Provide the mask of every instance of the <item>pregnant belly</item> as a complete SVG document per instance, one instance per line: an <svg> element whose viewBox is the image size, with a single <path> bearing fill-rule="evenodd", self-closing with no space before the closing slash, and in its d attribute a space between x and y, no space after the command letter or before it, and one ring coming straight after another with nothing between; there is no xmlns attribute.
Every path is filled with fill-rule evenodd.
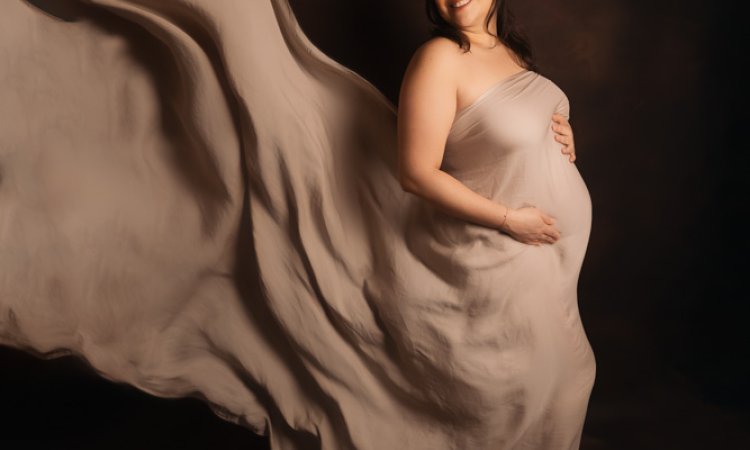
<svg viewBox="0 0 750 450"><path fill-rule="evenodd" d="M534 155L536 160L531 169L535 173L529 174L529 178L534 180L534 196L538 206L557 219L555 226L563 236L567 235L588 236L590 232L592 217L592 201L586 185L575 163L569 161L570 155L562 153L562 146L554 138L554 132L548 130L548 135L538 152Z"/></svg>
<svg viewBox="0 0 750 450"><path fill-rule="evenodd" d="M556 176L547 181L547 195L542 199L540 207L546 212L556 218L556 227L562 234L571 235L589 234L592 220L592 204L589 192L576 166L566 160L562 163L568 165Z"/></svg>
<svg viewBox="0 0 750 450"><path fill-rule="evenodd" d="M560 153L560 145L550 137L550 141L515 153L513 157L498 163L496 171L481 168L474 171L454 171L449 173L469 188L486 197L515 209L525 206L535 206L556 219L554 226L561 234L560 239L550 247L545 244L544 249L555 248L567 262L576 263L581 257L587 245L592 223L592 204L588 189L575 164L568 161L568 155ZM423 224L407 234L414 250L418 248L430 253L428 260L440 259L435 253L440 254L454 262L458 259L473 270L496 267L528 250L530 245L519 242L512 237L493 228L471 223L426 206L427 210L414 215L414 220Z"/></svg>
<svg viewBox="0 0 750 450"><path fill-rule="evenodd" d="M544 169L536 172L539 176L531 180L524 195L517 198L519 204L510 206L516 208L526 205L533 205L556 219L554 226L560 233L560 238L552 244L543 244L539 247L522 244L523 251L518 253L516 257L532 258L532 265L541 267L545 261L554 261L559 270L556 273L556 281L565 285L575 280L582 264L588 244L592 225L592 204L590 195L586 185L576 166L567 160L567 155L553 155L548 166L543 165Z"/></svg>
<svg viewBox="0 0 750 450"><path fill-rule="evenodd" d="M537 158L530 159L522 176L517 177L521 182L510 185L505 189L492 195L495 199L506 204L512 208L518 208L529 205L535 206L556 219L555 228L563 235L589 235L592 219L592 201L586 185L575 163L568 162L568 156L560 152L559 145L551 145Z"/></svg>

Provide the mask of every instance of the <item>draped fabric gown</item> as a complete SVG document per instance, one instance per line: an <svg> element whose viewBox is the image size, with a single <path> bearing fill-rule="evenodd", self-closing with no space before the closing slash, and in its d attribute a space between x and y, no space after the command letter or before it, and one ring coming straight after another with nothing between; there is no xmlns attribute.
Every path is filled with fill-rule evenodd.
<svg viewBox="0 0 750 450"><path fill-rule="evenodd" d="M556 218L561 237L555 244L525 245L498 231L451 217L401 189L396 176L396 110L372 84L320 52L302 33L286 0L72 0L61 2L12 0L2 3L0 26L0 343L47 358L76 354L103 377L163 397L197 396L222 418L269 436L274 450L431 450L578 449L595 371L594 358L579 317L576 290L591 225L591 202L582 178L555 141L550 126L553 111L568 115L568 98L552 81L533 71L521 71L497 83L456 117L446 144L443 169L479 193L514 208L532 203Z"/></svg>

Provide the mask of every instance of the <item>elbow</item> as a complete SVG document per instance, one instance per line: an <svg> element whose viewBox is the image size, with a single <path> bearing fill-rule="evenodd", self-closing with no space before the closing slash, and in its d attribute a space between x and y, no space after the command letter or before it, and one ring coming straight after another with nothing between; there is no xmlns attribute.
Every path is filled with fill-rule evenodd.
<svg viewBox="0 0 750 450"><path fill-rule="evenodd" d="M417 194L422 191L421 186L424 185L426 177L422 175L423 176L416 176L413 174L405 173L400 174L400 184L403 190L403 191L415 194Z"/></svg>
<svg viewBox="0 0 750 450"><path fill-rule="evenodd" d="M412 178L405 176L401 176L400 179L400 185L403 191L413 193L415 189L415 184Z"/></svg>
<svg viewBox="0 0 750 450"><path fill-rule="evenodd" d="M414 193L417 183L414 176L406 171L402 170L399 174L399 182L401 187L403 191L407 192Z"/></svg>

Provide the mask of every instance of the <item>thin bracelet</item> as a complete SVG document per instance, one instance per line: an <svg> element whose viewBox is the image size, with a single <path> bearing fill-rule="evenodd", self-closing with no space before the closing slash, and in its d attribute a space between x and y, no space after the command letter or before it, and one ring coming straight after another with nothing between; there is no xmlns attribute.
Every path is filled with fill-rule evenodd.
<svg viewBox="0 0 750 450"><path fill-rule="evenodd" d="M500 229L501 228L504 226L507 219L508 211L509 213L509 209L506 205L506 212L505 212L503 221L500 225Z"/></svg>

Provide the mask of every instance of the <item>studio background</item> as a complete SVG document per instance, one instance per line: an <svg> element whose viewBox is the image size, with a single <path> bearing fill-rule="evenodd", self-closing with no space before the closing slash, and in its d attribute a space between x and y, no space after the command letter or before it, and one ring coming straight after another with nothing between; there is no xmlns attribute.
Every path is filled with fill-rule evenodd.
<svg viewBox="0 0 750 450"><path fill-rule="evenodd" d="M750 413L747 384L750 379L750 360L745 329L747 314L748 236L740 217L748 202L748 150L740 134L740 71L735 68L741 54L739 14L729 2L615 0L515 1L512 6L531 39L542 72L569 95L577 152L576 162L593 200L593 229L579 284L579 305L583 323L597 359L597 377L589 407L582 449L750 449ZM222 421L197 399L165 400L98 378L85 363L70 356L45 362L18 350L0 347L0 408L4 449L26 448L35 445L77 449L266 448L264 440L239 427ZM323 52L365 77L396 105L401 78L413 51L426 39L429 27L422 0L338 0L289 0L304 31Z"/></svg>

